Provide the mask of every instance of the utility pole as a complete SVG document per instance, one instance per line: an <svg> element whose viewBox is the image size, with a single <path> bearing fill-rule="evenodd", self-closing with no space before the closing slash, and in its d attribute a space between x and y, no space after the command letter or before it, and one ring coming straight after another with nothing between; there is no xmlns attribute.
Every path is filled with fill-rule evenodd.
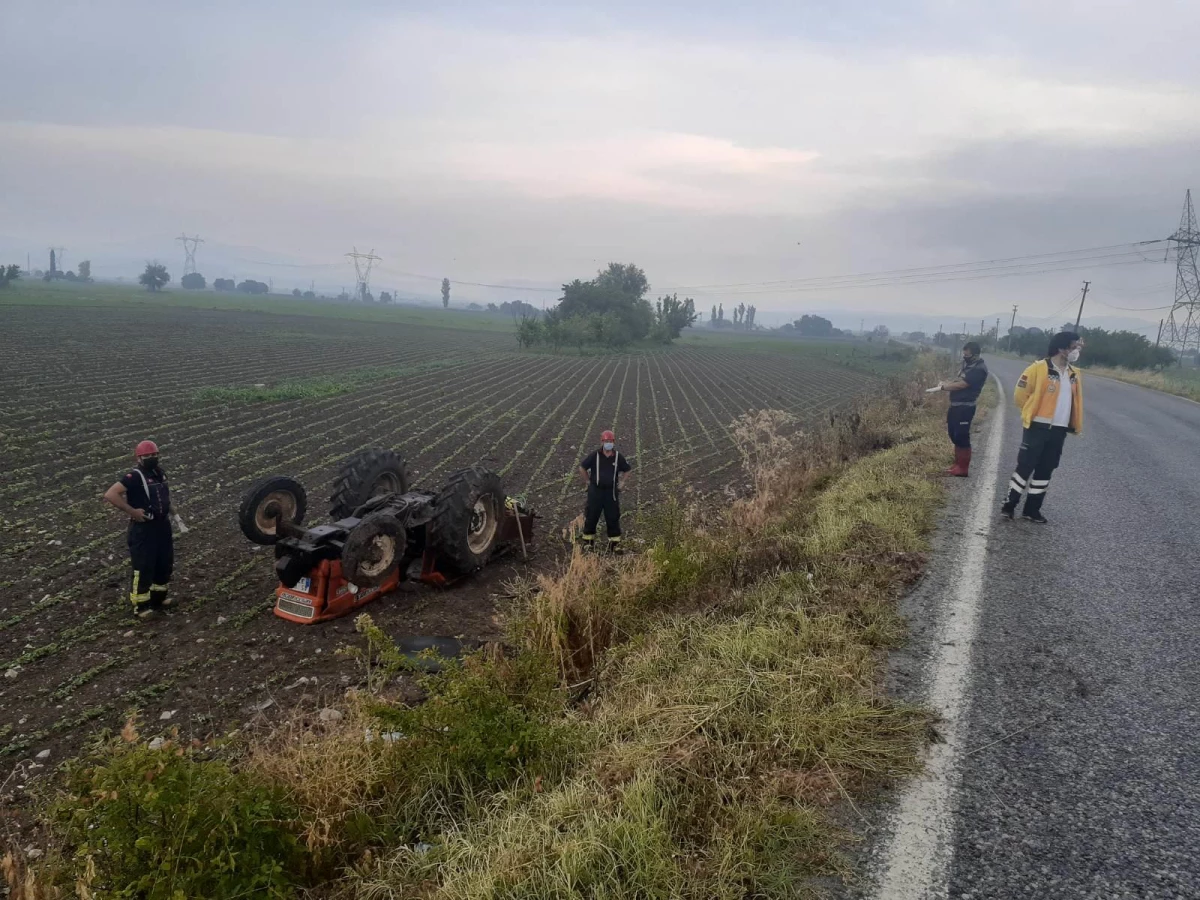
<svg viewBox="0 0 1200 900"><path fill-rule="evenodd" d="M357 285L356 292L359 302L365 302L369 293L369 276L374 263L383 259L375 255L373 249L367 253L359 253L355 246L352 253L343 254L353 262L355 268Z"/></svg>
<svg viewBox="0 0 1200 900"><path fill-rule="evenodd" d="M205 242L198 235L190 237L185 233L181 233L181 237L174 239L183 243L185 254L184 275L196 273L195 253L199 243Z"/></svg>
<svg viewBox="0 0 1200 900"><path fill-rule="evenodd" d="M1018 309L1017 305L1013 305L1012 318L1010 322L1010 330L1009 332L1011 336L1012 331L1015 326L1015 318Z"/></svg>
<svg viewBox="0 0 1200 900"><path fill-rule="evenodd" d="M1076 331L1078 331L1084 305L1091 281L1084 281L1083 285L1081 301L1075 324Z"/></svg>
<svg viewBox="0 0 1200 900"><path fill-rule="evenodd" d="M1000 320L1001 319L997 318L996 323L996 327L994 341L995 346L998 350L1000 337L999 336L999 330Z"/></svg>
<svg viewBox="0 0 1200 900"><path fill-rule="evenodd" d="M1158 330L1158 334L1156 338L1155 345L1155 349L1158 349L1162 334L1165 319L1160 319L1160 322Z"/></svg>
<svg viewBox="0 0 1200 900"><path fill-rule="evenodd" d="M1200 248L1200 233L1189 189L1185 196L1185 202L1178 229L1167 239L1176 244L1176 287L1174 304L1167 319L1165 330L1165 345L1174 352L1178 361L1182 362L1183 355L1200 347L1200 269L1197 259Z"/></svg>

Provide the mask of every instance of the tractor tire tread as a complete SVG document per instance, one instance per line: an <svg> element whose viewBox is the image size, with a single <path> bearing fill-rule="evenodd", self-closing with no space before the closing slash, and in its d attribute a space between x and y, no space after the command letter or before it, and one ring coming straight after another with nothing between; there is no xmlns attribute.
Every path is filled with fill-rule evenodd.
<svg viewBox="0 0 1200 900"><path fill-rule="evenodd" d="M296 503L296 513L291 523L299 526L303 523L307 509L307 496L303 485L296 479L289 476L271 475L260 479L252 484L245 493L239 508L238 517L239 526L244 536L255 544L266 546L275 544L279 538L275 535L265 533L258 526L255 513L265 497L278 491L286 491L294 496Z"/></svg>
<svg viewBox="0 0 1200 900"><path fill-rule="evenodd" d="M409 490L409 478L406 465L402 457L393 450L371 448L354 452L342 462L335 479L330 500L330 516L336 521L353 515L355 511L370 499L372 486L384 475L391 474L397 478L400 486L399 494Z"/></svg>
<svg viewBox="0 0 1200 900"><path fill-rule="evenodd" d="M505 494L500 476L480 466L473 466L451 474L432 502L432 517L427 527L429 547L461 572L469 572L480 568L487 563L498 543L499 519L504 513ZM475 553L469 548L468 539L472 512L478 497L491 494L496 503L497 528L491 544L481 552Z"/></svg>

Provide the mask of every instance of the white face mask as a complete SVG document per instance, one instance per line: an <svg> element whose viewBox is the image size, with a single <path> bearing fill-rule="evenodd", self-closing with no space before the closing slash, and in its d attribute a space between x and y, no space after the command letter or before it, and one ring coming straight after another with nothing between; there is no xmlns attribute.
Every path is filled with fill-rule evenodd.
<svg viewBox="0 0 1200 900"><path fill-rule="evenodd" d="M614 442L604 442L602 446L605 451L609 451L613 450L614 446Z"/></svg>
<svg viewBox="0 0 1200 900"><path fill-rule="evenodd" d="M1070 363L1074 363L1077 362L1080 356L1080 348L1075 348L1070 351L1067 358Z"/></svg>

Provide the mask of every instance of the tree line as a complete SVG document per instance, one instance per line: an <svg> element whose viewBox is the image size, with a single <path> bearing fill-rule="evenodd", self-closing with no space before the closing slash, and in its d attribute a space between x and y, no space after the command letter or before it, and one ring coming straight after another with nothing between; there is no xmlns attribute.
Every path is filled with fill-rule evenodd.
<svg viewBox="0 0 1200 900"><path fill-rule="evenodd" d="M660 297L652 304L645 296L649 289L649 283L643 270L633 264L611 263L589 281L575 280L563 286L563 294L555 307L543 315L523 315L517 323L516 337L521 348L544 345L556 350L571 345L581 350L587 345L616 349L644 339L668 344L699 318L692 298L679 299L675 294Z"/></svg>
<svg viewBox="0 0 1200 900"><path fill-rule="evenodd" d="M712 306L708 323L709 328L731 328L737 330L753 330L755 326L756 307L752 305L748 306L744 303L732 309L732 321L726 319L723 303L719 303Z"/></svg>
<svg viewBox="0 0 1200 900"><path fill-rule="evenodd" d="M1110 331L1102 328L1076 327L1071 323L1066 323L1058 330L1078 332L1085 342L1085 350L1080 362L1085 364L1120 367L1139 370L1165 367L1176 362L1175 354L1166 347L1158 346L1144 335L1126 330ZM1034 327L1028 328L1017 326L998 343L1001 349L1016 353L1020 356L1045 356L1050 338L1055 332Z"/></svg>

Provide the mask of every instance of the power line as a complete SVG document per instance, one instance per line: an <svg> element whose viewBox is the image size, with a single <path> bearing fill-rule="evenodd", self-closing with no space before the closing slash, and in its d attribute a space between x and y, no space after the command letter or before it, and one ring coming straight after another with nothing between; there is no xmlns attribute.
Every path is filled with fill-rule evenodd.
<svg viewBox="0 0 1200 900"><path fill-rule="evenodd" d="M689 285L679 286L678 290L720 289L742 287L761 287L779 285L792 285L853 279L865 279L872 280L884 277L903 276L908 274L921 275L947 274L968 269L987 268L1009 268L1006 264L1035 265L1053 262L1052 257L1070 256L1082 253L1099 253L1127 248L1118 256L1139 252L1131 248L1163 243L1170 239L1156 239L1144 241L1070 250L950 264L944 264L838 275L770 281L716 284ZM1039 260L1043 262L1020 262L1023 260ZM1058 260L1058 262L1073 262L1079 260Z"/></svg>
<svg viewBox="0 0 1200 900"><path fill-rule="evenodd" d="M1078 265L1047 267L1014 271L970 273L959 275L951 273L911 280L904 279L852 282L841 284L820 284L760 290L722 292L724 296L738 296L758 294L775 294L834 291L839 290L949 283L953 282L1047 274L1105 267L1127 265L1159 264L1158 262L1144 259L1118 259L1129 254L1117 254L1107 262L1088 262ZM669 288L670 291L683 291L683 288ZM703 295L703 291L694 291Z"/></svg>

